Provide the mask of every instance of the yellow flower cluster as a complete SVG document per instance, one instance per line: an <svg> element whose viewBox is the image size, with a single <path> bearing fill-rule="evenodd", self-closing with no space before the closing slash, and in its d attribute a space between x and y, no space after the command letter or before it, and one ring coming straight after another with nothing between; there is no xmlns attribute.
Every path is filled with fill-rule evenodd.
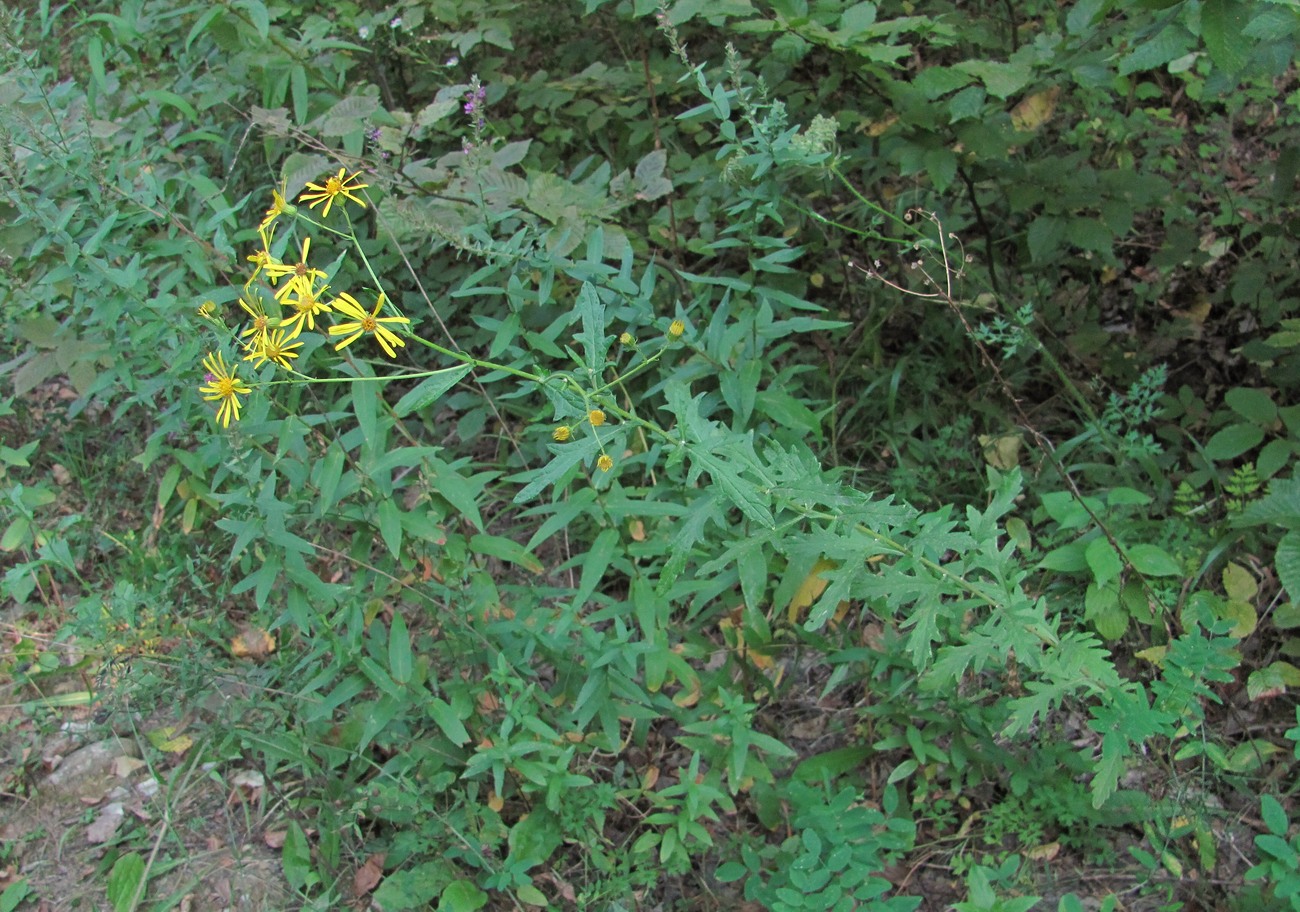
<svg viewBox="0 0 1300 912"><path fill-rule="evenodd" d="M270 361L289 371L303 344L299 338L304 331L316 331L317 319L331 313L346 318L327 327L328 337L342 337L334 347L339 351L367 334L373 337L388 357L396 358L396 349L407 344L391 327L411 323L405 315L380 316L388 300L381 290L372 309L365 308L347 291L330 295L326 273L309 262L313 238L304 236L295 262L283 262L270 252L275 225L281 216L296 217L300 211L286 200L282 190L273 191L273 200L258 226L261 247L247 258L254 267L238 302L249 321L238 335L245 353L243 359L258 368ZM206 375L200 390L205 399L218 403L217 420L225 427L239 418L240 397L250 394L252 389L238 379L234 366L228 367L221 352L212 352L204 360ZM359 181L360 172L349 174L342 168L319 184L309 182L298 200L311 209L323 204L320 214L325 219L337 203L341 209L345 200L364 208L366 204L357 194L370 185Z"/></svg>
<svg viewBox="0 0 1300 912"><path fill-rule="evenodd" d="M551 435L553 440L560 443L565 443L572 439L574 427L569 425L559 425L552 430ZM603 410L596 408L588 411L586 415L587 422L594 428L602 427L606 423L607 417ZM596 462L596 467L602 472L608 472L614 465L613 458L603 452L603 444L601 444L602 451Z"/></svg>

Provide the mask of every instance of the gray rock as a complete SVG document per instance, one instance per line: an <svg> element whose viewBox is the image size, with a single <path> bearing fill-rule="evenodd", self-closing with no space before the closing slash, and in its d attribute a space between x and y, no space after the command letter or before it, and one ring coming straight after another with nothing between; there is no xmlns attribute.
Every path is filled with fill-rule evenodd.
<svg viewBox="0 0 1300 912"><path fill-rule="evenodd" d="M81 748L66 756L58 767L45 778L42 787L54 790L79 790L78 786L83 780L111 776L114 759L124 756L140 757L139 747L133 742L115 738L110 738Z"/></svg>

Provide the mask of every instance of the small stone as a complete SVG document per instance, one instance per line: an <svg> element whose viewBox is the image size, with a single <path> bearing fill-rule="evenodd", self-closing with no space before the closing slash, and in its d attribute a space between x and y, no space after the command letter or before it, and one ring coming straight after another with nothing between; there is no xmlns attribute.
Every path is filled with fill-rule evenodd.
<svg viewBox="0 0 1300 912"><path fill-rule="evenodd" d="M88 842L92 844L102 844L108 842L113 836L124 818L124 806L116 801L103 807L94 821L87 827L86 836Z"/></svg>

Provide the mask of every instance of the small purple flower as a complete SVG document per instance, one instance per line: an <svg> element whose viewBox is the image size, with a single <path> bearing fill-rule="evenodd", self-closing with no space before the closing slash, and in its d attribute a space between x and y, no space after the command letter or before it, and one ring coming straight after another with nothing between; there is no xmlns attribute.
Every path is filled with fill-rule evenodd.
<svg viewBox="0 0 1300 912"><path fill-rule="evenodd" d="M367 139L372 142L378 142L382 133L381 127L375 126L366 132Z"/></svg>

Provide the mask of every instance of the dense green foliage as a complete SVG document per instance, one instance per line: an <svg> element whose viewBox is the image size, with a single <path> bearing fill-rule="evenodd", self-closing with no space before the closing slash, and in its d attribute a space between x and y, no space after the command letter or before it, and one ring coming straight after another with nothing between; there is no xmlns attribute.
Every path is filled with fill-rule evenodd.
<svg viewBox="0 0 1300 912"><path fill-rule="evenodd" d="M419 0L394 3L10 4L0 79L0 304L6 360L0 412L0 594L13 610L14 648L1 665L33 712L52 712L41 680L67 671L44 635L138 656L118 691L199 699L221 678L239 678L247 693L191 750L223 774L251 766L287 788L283 872L306 908L340 908L364 859L382 852L381 908L731 908L744 899L768 910L998 910L1112 908L1300 908L1300 843L1294 829L1300 637L1300 299L1293 267L1299 247L1300 85L1293 63L1300 10L1293 2L852 3L841 0L538 2ZM243 360L251 311L275 313L299 257L332 291L291 365ZM341 292L400 317L395 353L339 328ZM121 845L109 892L147 877L139 846ZM308 201L336 173L358 196ZM250 393L212 393L229 364ZM921 863L937 857L948 875L928 882Z"/></svg>

